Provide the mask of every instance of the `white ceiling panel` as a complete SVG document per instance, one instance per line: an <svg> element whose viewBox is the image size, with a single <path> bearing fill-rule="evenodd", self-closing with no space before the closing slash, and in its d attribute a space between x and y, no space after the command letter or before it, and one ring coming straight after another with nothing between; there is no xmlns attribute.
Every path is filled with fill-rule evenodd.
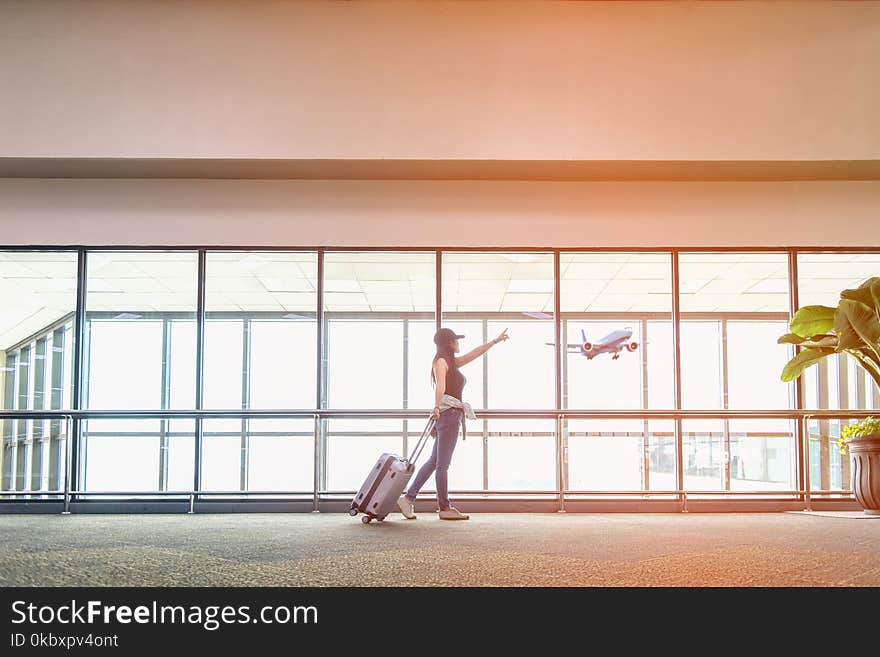
<svg viewBox="0 0 880 657"><path fill-rule="evenodd" d="M284 309L291 310L302 310L315 311L317 302L317 295L314 293L302 293L274 292L272 295L276 302L281 305Z"/></svg>
<svg viewBox="0 0 880 657"><path fill-rule="evenodd" d="M788 280L784 278L767 278L757 282L746 290L748 294L784 294L787 299L788 289Z"/></svg>
<svg viewBox="0 0 880 657"><path fill-rule="evenodd" d="M310 292L316 290L311 281L300 277L284 276L265 276L261 274L257 278L260 284L267 290L273 292Z"/></svg>
<svg viewBox="0 0 880 657"><path fill-rule="evenodd" d="M589 310L595 312L627 312L633 310L635 301L633 295L611 294L601 294L589 305Z"/></svg>
<svg viewBox="0 0 880 657"><path fill-rule="evenodd" d="M408 280L374 281L364 281L360 284L364 292L369 295L374 294L385 294L410 295L410 284Z"/></svg>
<svg viewBox="0 0 880 657"><path fill-rule="evenodd" d="M281 306L275 300L272 294L267 292L236 292L228 292L223 296L233 303L241 305L254 305Z"/></svg>
<svg viewBox="0 0 880 657"><path fill-rule="evenodd" d="M571 303L570 296L575 297L593 294L600 292L607 287L611 279L578 279L574 280L568 279L563 279L560 283L560 293L563 304Z"/></svg>
<svg viewBox="0 0 880 657"><path fill-rule="evenodd" d="M495 280L462 280L454 284L454 289L459 295L464 296L487 294L502 294L507 291L509 284L509 279L497 279ZM453 286L444 286L444 296L453 289Z"/></svg>
<svg viewBox="0 0 880 657"><path fill-rule="evenodd" d="M386 309L397 307L401 309L412 310L413 305L409 294L403 294L367 293L366 296L367 302L372 309L380 306Z"/></svg>
<svg viewBox="0 0 880 657"><path fill-rule="evenodd" d="M278 304L241 304L240 307L243 312L278 312L284 309Z"/></svg>
<svg viewBox="0 0 880 657"><path fill-rule="evenodd" d="M504 263L485 263L478 266L444 267L444 281L463 280L478 280L507 279L511 278L516 263L509 262Z"/></svg>
<svg viewBox="0 0 880 657"><path fill-rule="evenodd" d="M328 309L337 306L345 305L346 306L355 306L364 308L368 307L365 295L360 292L329 292L324 295L324 301Z"/></svg>
<svg viewBox="0 0 880 657"><path fill-rule="evenodd" d="M671 299L671 289L668 281L663 279L646 279L642 280L622 279L616 279L609 282L604 292L611 294L629 294L633 295L644 294L659 294L666 293Z"/></svg>
<svg viewBox="0 0 880 657"><path fill-rule="evenodd" d="M144 272L146 276L159 278L160 277L188 277L197 278L197 261L193 260L189 262L141 262L137 263L137 267Z"/></svg>
<svg viewBox="0 0 880 657"><path fill-rule="evenodd" d="M612 262L573 262L567 266L563 271L561 268L561 275L564 280L593 279L609 279L615 277L625 263L621 262Z"/></svg>
<svg viewBox="0 0 880 657"><path fill-rule="evenodd" d="M324 288L325 295L335 293L361 293L361 283L355 279L329 279L325 281Z"/></svg>
<svg viewBox="0 0 880 657"><path fill-rule="evenodd" d="M194 277L187 277L181 278L160 278L156 279L167 291L196 293L197 287L197 282Z"/></svg>
<svg viewBox="0 0 880 657"><path fill-rule="evenodd" d="M548 260L542 259L542 262L530 263L521 263L516 265L512 274L512 279L520 279L539 280L543 279L553 281L553 263L552 258Z"/></svg>
<svg viewBox="0 0 880 657"><path fill-rule="evenodd" d="M206 282L206 294L209 296L214 293L220 293L224 294L247 291L265 291L264 287L256 277L215 277L209 278Z"/></svg>
<svg viewBox="0 0 880 657"><path fill-rule="evenodd" d="M110 260L103 262L94 262L90 259L88 263L88 276L90 281L93 278L111 279L115 278L120 279L141 278L146 276L145 271L141 269L135 264L127 262L117 262Z"/></svg>
<svg viewBox="0 0 880 657"><path fill-rule="evenodd" d="M507 288L508 293L552 293L554 288L554 284L553 280L534 280L512 279Z"/></svg>
<svg viewBox="0 0 880 657"><path fill-rule="evenodd" d="M522 293L518 294L508 294L504 295L501 306L501 311L541 311L545 310L548 304L552 306L552 295L548 294L529 294Z"/></svg>
<svg viewBox="0 0 880 657"><path fill-rule="evenodd" d="M667 285L671 285L671 262L668 257L665 262L643 262L645 261L631 262L623 265L617 273L617 278L630 279L662 279L667 281Z"/></svg>

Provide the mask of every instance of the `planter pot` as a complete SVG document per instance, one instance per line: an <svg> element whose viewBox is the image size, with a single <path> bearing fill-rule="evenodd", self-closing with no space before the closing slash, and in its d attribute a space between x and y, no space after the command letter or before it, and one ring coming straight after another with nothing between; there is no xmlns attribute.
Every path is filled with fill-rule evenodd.
<svg viewBox="0 0 880 657"><path fill-rule="evenodd" d="M867 515L880 515L880 434L872 434L857 438L852 438L846 441L851 457L852 487L855 496Z"/></svg>

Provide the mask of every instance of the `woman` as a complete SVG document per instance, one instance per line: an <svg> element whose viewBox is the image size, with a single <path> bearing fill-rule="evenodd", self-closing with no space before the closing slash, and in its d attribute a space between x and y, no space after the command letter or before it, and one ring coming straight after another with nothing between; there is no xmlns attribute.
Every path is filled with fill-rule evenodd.
<svg viewBox="0 0 880 657"><path fill-rule="evenodd" d="M450 505L448 497L448 469L456 443L466 405L462 401L462 392L466 380L459 368L484 354L497 343L508 339L506 329L495 339L474 349L463 356L454 356L460 351L459 340L464 337L447 328L442 328L433 336L437 351L433 361L431 374L435 389L435 405L430 415L436 420L436 438L431 457L420 469L405 495L399 498L398 505L402 514L408 519L415 519L414 502L420 489L436 469L435 477L440 520L465 520L470 518Z"/></svg>

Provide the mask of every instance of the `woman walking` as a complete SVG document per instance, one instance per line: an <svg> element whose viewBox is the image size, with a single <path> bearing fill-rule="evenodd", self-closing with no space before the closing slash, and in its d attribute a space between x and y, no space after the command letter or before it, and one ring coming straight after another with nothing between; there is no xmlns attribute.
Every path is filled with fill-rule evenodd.
<svg viewBox="0 0 880 657"><path fill-rule="evenodd" d="M448 497L448 470L466 409L471 408L461 400L466 379L459 368L483 355L495 344L508 339L506 329L495 339L474 349L462 356L455 356L460 350L459 340L465 337L447 328L440 328L433 338L437 349L433 360L431 376L435 389L435 404L431 415L436 421L436 437L431 457L420 469L405 495L399 497L398 506L402 514L408 519L415 519L414 502L419 491L434 471L440 520L467 520L469 516L460 512L450 504Z"/></svg>

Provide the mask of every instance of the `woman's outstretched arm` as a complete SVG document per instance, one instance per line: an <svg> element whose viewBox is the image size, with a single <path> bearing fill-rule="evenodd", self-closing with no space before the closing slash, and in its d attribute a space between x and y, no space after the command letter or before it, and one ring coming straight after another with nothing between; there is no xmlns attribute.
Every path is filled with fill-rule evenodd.
<svg viewBox="0 0 880 657"><path fill-rule="evenodd" d="M509 339L505 329L498 337L489 342L475 348L469 352L455 359L456 366L460 367L472 361L486 353L490 348L499 342Z"/></svg>

